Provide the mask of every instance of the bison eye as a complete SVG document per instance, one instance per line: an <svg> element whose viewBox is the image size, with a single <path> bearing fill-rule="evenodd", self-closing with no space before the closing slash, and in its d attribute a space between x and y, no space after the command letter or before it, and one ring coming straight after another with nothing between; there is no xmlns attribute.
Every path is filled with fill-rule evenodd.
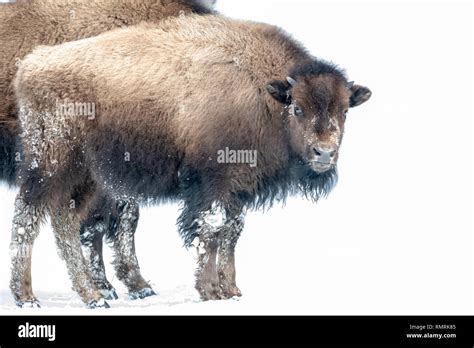
<svg viewBox="0 0 474 348"><path fill-rule="evenodd" d="M289 105L290 114L292 115L302 117L300 116L304 116L304 113L300 107L294 103L293 103Z"/></svg>
<svg viewBox="0 0 474 348"><path fill-rule="evenodd" d="M294 114L297 116L304 116L304 112L303 111L299 106L295 105L294 106Z"/></svg>

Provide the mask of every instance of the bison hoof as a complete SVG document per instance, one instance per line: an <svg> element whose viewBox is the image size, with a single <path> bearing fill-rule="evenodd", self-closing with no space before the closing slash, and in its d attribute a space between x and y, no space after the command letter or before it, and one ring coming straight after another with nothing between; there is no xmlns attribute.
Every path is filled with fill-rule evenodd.
<svg viewBox="0 0 474 348"><path fill-rule="evenodd" d="M115 289L113 288L109 289L100 289L99 292L101 293L105 300L117 300L118 298L118 296Z"/></svg>
<svg viewBox="0 0 474 348"><path fill-rule="evenodd" d="M98 300L94 300L88 303L87 307L91 309L104 308L110 308L110 307L103 297L102 299Z"/></svg>
<svg viewBox="0 0 474 348"><path fill-rule="evenodd" d="M196 288L200 295L201 300L204 301L220 300L225 299L224 295L221 288L220 288L218 284L208 283L209 284L201 285L196 285Z"/></svg>
<svg viewBox="0 0 474 348"><path fill-rule="evenodd" d="M152 288L143 288L143 289L135 291L129 292L129 297L131 300L144 299L144 298L157 295Z"/></svg>
<svg viewBox="0 0 474 348"><path fill-rule="evenodd" d="M240 289L235 286L231 286L233 287L224 288L223 291L224 296L228 299L236 297L241 297L242 295Z"/></svg>
<svg viewBox="0 0 474 348"><path fill-rule="evenodd" d="M16 305L21 308L41 308L39 301L35 299L36 300L20 301L16 301Z"/></svg>

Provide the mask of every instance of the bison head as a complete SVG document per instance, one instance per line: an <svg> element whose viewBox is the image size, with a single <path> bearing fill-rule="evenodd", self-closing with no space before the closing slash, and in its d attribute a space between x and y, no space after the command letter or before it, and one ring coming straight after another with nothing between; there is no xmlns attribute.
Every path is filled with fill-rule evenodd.
<svg viewBox="0 0 474 348"><path fill-rule="evenodd" d="M287 78L287 81L272 81L267 86L267 91L279 102L285 105L286 113L288 117L288 128L291 148L294 153L301 158L317 173L323 173L333 168L337 163L339 148L342 140L346 118L349 108L355 107L367 101L371 95L371 91L367 88L347 81L343 73L333 73L297 75Z"/></svg>

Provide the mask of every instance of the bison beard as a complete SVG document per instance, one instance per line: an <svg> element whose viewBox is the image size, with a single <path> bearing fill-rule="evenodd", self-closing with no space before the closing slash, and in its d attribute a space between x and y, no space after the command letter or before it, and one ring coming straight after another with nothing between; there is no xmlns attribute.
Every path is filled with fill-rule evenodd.
<svg viewBox="0 0 474 348"><path fill-rule="evenodd" d="M18 1L14 4L3 4L0 13L0 45L2 52L0 56L0 113L0 179L10 185L15 185L18 163L22 160L17 113L14 103L12 82L19 60L39 45L56 44L94 36L115 28L138 24L143 21L158 22L166 18L190 13L205 14L215 13L213 9L214 0L179 0L164 2L152 0L117 1L80 1L70 2L59 0L52 4L42 1ZM141 298L155 294L142 278L134 250L134 234L137 222L130 224L127 231L123 231L122 210L118 208L122 203L104 195L81 226L81 242L86 252L95 285L107 299L117 298L116 292L106 278L104 264L102 258L102 238L107 235L107 241L111 243L115 252L115 259L114 263L119 279L126 283L131 298ZM25 295L15 295L18 305L28 304L38 305L33 296L27 290ZM125 270L135 275L128 278L122 275ZM138 219L138 208L131 213ZM23 277L29 278L29 267ZM13 280L12 289L18 288ZM24 262L30 262L27 255ZM120 252L128 252L121 256ZM31 283L25 279L25 284Z"/></svg>
<svg viewBox="0 0 474 348"><path fill-rule="evenodd" d="M336 168L320 174L310 169L300 142L289 129L294 117L283 104L264 90L268 82L277 79L282 80L300 66L295 94L325 90L326 105L337 105L342 110L349 106L350 91L344 74L336 69L313 69L327 64L312 57L301 46L279 29L268 25L239 21L212 16L164 20L160 25L145 25L111 32L95 38L50 48L39 48L22 62L16 82L22 128L22 142L27 160L23 163L13 231L14 263L12 289L16 298L21 301L33 299L28 266L31 261L22 251L32 249L38 222L49 213L60 249L66 261L75 289L84 301L94 307L101 303L102 296L94 289L94 278L102 278L101 274L89 274L80 250L79 235L80 224L104 192L112 196L126 216L119 239L125 241L136 222L134 200L148 202L179 201L183 204L177 226L186 246L196 248L199 256L195 285L203 300L224 299L241 295L236 283L235 247L243 228L245 210L267 206L292 194L302 194L313 200L326 196L337 181ZM54 110L55 101L66 95L97 104L97 117L93 119L59 117ZM246 164L219 164L216 158L217 151L224 149L255 149L259 164L254 168ZM129 278L134 259L120 259L116 268L122 276ZM74 210L66 209L72 195L77 204ZM135 70L149 74L127 73L131 61ZM41 181L40 195L30 183ZM131 255L134 251L118 248L122 255ZM114 59L116 50L129 59ZM290 95L290 86L282 82L280 86ZM94 56L94 61L83 57L84 52ZM321 132L321 139L332 138ZM316 128L309 121L311 132ZM270 70L267 62L274 62Z"/></svg>

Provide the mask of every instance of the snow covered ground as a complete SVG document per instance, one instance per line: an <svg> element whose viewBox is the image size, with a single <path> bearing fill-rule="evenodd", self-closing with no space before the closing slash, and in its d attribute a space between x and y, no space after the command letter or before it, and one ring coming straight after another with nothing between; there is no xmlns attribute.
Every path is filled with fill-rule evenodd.
<svg viewBox="0 0 474 348"><path fill-rule="evenodd" d="M142 209L137 235L137 252L144 276L150 280L159 295L145 300L129 301L124 286L113 276L110 251L106 249L108 276L121 296L109 310L86 310L72 289L64 264L58 257L50 227L45 225L35 245L33 261L33 286L42 303L42 310L16 309L8 288L10 265L8 249L15 191L0 186L0 314L263 314L390 314L425 315L474 314L473 298L472 147L472 7L469 3L453 4L351 2L347 3L295 0L218 0L218 10L234 17L258 20L280 25L301 41L317 56L333 60L346 68L352 79L371 88L374 96L368 103L349 113L339 166L340 178L339 185L328 199L315 205L298 198L289 200L286 206L249 214L244 232L237 249L238 283L244 295L241 300L201 303L193 287L194 260L191 253L182 248L176 229L177 206L173 205Z"/></svg>

